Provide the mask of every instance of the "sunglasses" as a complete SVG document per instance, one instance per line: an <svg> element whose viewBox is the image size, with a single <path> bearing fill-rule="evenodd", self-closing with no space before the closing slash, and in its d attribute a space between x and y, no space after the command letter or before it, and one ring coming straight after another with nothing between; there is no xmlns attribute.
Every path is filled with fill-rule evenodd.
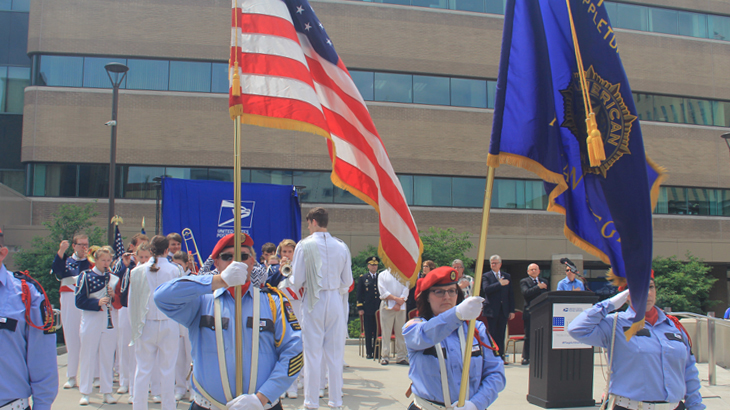
<svg viewBox="0 0 730 410"><path fill-rule="evenodd" d="M233 260L233 254L231 253L221 253L219 256L221 260L227 262ZM245 261L251 256L247 253L243 253L242 251L241 256L241 261Z"/></svg>
<svg viewBox="0 0 730 410"><path fill-rule="evenodd" d="M436 296L442 298L446 295L450 296L451 297L455 297L457 294L458 290L456 289L450 288L452 289L437 289L430 291Z"/></svg>

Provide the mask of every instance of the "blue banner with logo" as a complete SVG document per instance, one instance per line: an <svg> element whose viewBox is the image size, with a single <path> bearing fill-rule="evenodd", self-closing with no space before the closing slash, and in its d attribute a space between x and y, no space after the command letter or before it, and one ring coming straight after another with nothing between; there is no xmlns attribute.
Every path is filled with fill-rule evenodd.
<svg viewBox="0 0 730 410"><path fill-rule="evenodd" d="M179 233L186 228L191 228L203 260L207 258L220 238L234 232L234 220L233 183L227 182L164 178L162 182L162 218L164 234L175 232ZM278 245L282 239L292 239L297 243L301 238L301 211L296 189L290 185L243 183L241 187L241 230L253 238L257 255L261 255L261 246L268 241Z"/></svg>
<svg viewBox="0 0 730 410"><path fill-rule="evenodd" d="M508 0L506 12L493 125L488 164L494 167L507 163L533 172L544 180L549 199L548 210L563 213L566 217L564 233L571 242L611 265L614 274L627 280L636 313L635 324L626 336L642 327L650 276L652 256L652 210L656 203L660 183L664 178L663 170L649 161L645 154L637 111L619 53L620 48L602 0L571 0L569 4L576 30L572 32L567 1L543 0ZM586 147L586 112L590 109L584 104L583 91L585 87L597 121L606 157L598 166L591 166ZM579 45L585 82L581 81L574 44L574 33Z"/></svg>

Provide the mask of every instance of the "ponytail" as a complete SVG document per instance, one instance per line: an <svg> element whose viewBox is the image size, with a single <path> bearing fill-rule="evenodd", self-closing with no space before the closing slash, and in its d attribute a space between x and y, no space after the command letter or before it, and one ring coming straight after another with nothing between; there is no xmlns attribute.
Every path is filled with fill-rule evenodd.
<svg viewBox="0 0 730 410"><path fill-rule="evenodd" d="M151 272L155 272L159 271L160 268L157 265L157 255L153 256L153 263L150 269Z"/></svg>
<svg viewBox="0 0 730 410"><path fill-rule="evenodd" d="M169 242L167 238L163 236L157 235L152 238L150 245L150 250L153 256L153 263L149 270L152 272L156 272L160 269L157 265L158 257L165 254L169 246Z"/></svg>

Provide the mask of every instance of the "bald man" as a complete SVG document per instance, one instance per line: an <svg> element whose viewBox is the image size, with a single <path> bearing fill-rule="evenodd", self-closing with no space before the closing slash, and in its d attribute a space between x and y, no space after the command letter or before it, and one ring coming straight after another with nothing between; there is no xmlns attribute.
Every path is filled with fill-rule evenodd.
<svg viewBox="0 0 730 410"><path fill-rule="evenodd" d="M546 279L539 278L540 270L537 264L533 263L528 266L527 272L528 276L520 281L520 288L525 301L525 305L523 317L525 333L522 356L522 365L529 365L530 327L530 304L535 298L543 293L548 292L548 285Z"/></svg>

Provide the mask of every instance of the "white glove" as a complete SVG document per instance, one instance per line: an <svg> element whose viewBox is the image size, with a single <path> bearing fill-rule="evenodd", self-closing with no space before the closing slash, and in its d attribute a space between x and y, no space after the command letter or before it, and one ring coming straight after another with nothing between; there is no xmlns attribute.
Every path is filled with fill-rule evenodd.
<svg viewBox="0 0 730 410"><path fill-rule="evenodd" d="M613 311L618 309L622 307L626 302L628 298L629 294L629 290L627 289L608 299L609 306L609 311Z"/></svg>
<svg viewBox="0 0 730 410"><path fill-rule="evenodd" d="M457 407L458 401L453 403L452 406L454 410L478 410L475 404L468 400L464 402L464 406L462 407Z"/></svg>
<svg viewBox="0 0 730 410"><path fill-rule="evenodd" d="M484 298L477 296L470 296L456 306L455 310L457 318L463 321L467 321L475 319L479 316L482 310L482 306Z"/></svg>
<svg viewBox="0 0 730 410"><path fill-rule="evenodd" d="M234 261L225 269L221 273L221 277L224 281L229 287L237 286L245 284L248 280L248 265L242 262L238 262Z"/></svg>
<svg viewBox="0 0 730 410"><path fill-rule="evenodd" d="M264 410L264 408L257 396L254 394L244 394L235 398L231 401L227 403L228 410Z"/></svg>

